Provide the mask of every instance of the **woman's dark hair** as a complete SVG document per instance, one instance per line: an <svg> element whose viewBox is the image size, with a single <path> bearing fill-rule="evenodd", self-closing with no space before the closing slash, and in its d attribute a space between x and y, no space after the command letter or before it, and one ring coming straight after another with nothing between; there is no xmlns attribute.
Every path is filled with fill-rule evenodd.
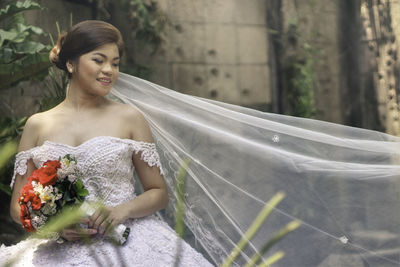
<svg viewBox="0 0 400 267"><path fill-rule="evenodd" d="M64 32L59 36L56 47L50 52L50 60L59 68L65 71L70 75L66 65L67 61L77 61L81 55L85 54L105 44L114 43L117 45L120 58L123 54L124 50L124 43L120 32L117 28L110 24L102 21L94 20L89 20L78 23L66 32Z"/></svg>

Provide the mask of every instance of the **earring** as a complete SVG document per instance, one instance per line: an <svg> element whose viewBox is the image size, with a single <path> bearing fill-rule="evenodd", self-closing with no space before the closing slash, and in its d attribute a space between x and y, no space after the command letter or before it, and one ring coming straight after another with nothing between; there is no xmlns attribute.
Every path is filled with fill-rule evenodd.
<svg viewBox="0 0 400 267"><path fill-rule="evenodd" d="M67 69L68 72L71 73L73 72L73 65L68 62L66 65Z"/></svg>

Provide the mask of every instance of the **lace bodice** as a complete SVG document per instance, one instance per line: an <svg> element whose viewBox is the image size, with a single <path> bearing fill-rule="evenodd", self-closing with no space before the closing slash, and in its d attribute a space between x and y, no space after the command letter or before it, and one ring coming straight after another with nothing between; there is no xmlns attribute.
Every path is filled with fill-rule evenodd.
<svg viewBox="0 0 400 267"><path fill-rule="evenodd" d="M77 164L83 175L83 182L85 186L89 191L88 201L101 199L105 205L117 205L130 200L134 197L134 181L133 177L134 167L132 160L133 153L140 153L141 159L148 163L149 166L156 166L160 169L160 173L163 174L159 158L155 144L128 139L124 139L108 136L98 136L87 141L76 147L50 141L46 141L41 145L26 151L19 152L16 157L14 173L11 184L12 188L16 174L24 175L27 170L27 162L31 157L36 168L41 167L44 162L48 160L54 160L67 154L71 154L77 158Z"/></svg>
<svg viewBox="0 0 400 267"><path fill-rule="evenodd" d="M54 241L28 239L13 246L0 246L0 266L17 255L19 261L17 266L39 266L44 267L56 266L61 263L65 266L96 266L99 260L107 266L173 266L177 249L178 238L173 229L169 227L167 223L161 220L156 216L148 216L143 218L126 220L123 224L131 229L128 240L123 246L117 247L99 237L95 239L95 243L91 246L86 245L79 241L75 242L66 242L59 244ZM134 153L139 154L141 159L147 163L150 167L157 166L163 176L163 173L155 144L107 136L100 136L91 139L76 147L50 141L46 141L40 146L18 153L16 157L14 176L11 185L13 185L16 174L24 175L27 170L27 160L32 158L35 166L39 169L46 160L54 160L67 154L71 154L77 158L77 164L83 175L83 182L89 193L89 200L101 199L106 206L114 206L135 198L133 176L134 168L132 157ZM212 266L205 258L186 243L182 241L180 266Z"/></svg>

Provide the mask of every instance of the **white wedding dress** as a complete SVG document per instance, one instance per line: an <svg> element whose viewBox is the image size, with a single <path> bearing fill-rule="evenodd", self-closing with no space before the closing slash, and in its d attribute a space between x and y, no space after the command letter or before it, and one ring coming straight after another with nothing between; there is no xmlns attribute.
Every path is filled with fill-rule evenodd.
<svg viewBox="0 0 400 267"><path fill-rule="evenodd" d="M81 241L73 242L66 242L59 244L55 241L28 239L12 246L0 246L0 267L16 256L18 266L95 266L99 265L108 266L173 266L175 261L176 249L178 239L176 234L167 223L153 215L144 218L127 220L124 224L131 229L127 242L122 246L116 246L106 240L99 239L91 245L85 244ZM114 206L135 198L135 187L133 174L134 168L132 161L132 153L141 153L141 158L151 166L157 166L163 174L158 153L154 143L149 143L107 136L97 136L76 147L50 141L45 141L43 145L18 153L16 159L13 183L17 172L21 175L25 174L27 169L27 159L32 158L36 167L40 168L46 160L54 160L67 154L74 155L77 159L79 168L83 173L83 183L89 191L88 200L102 199L107 206ZM179 266L212 266L203 256L183 241Z"/></svg>

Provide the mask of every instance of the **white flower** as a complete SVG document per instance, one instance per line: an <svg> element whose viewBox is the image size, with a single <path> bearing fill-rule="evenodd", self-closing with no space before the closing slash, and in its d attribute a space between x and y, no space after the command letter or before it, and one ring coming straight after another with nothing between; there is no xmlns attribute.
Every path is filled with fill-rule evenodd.
<svg viewBox="0 0 400 267"><path fill-rule="evenodd" d="M36 229L37 229L45 224L45 223L47 219L45 216L41 215L37 215L33 216L31 220L32 224L32 226Z"/></svg>
<svg viewBox="0 0 400 267"><path fill-rule="evenodd" d="M61 166L62 167L57 170L57 175L60 180L64 180L63 179L71 174L75 173L77 170L77 168L76 161L71 160L71 161L66 158L64 158L60 160Z"/></svg>
<svg viewBox="0 0 400 267"><path fill-rule="evenodd" d="M77 179L79 177L75 176L77 175L71 174L69 175L68 176L68 180L72 183L74 183Z"/></svg>
<svg viewBox="0 0 400 267"><path fill-rule="evenodd" d="M33 184L33 181L32 183L34 190L34 191L40 198L42 203L44 203L49 202L54 204L54 202L62 197L62 194L58 194L58 189L53 187L54 186L50 185L44 187L42 184L38 183Z"/></svg>
<svg viewBox="0 0 400 267"><path fill-rule="evenodd" d="M42 206L41 210L44 214L49 215L54 215L57 211L57 207L54 202L50 202L48 203L47 203L43 206Z"/></svg>

